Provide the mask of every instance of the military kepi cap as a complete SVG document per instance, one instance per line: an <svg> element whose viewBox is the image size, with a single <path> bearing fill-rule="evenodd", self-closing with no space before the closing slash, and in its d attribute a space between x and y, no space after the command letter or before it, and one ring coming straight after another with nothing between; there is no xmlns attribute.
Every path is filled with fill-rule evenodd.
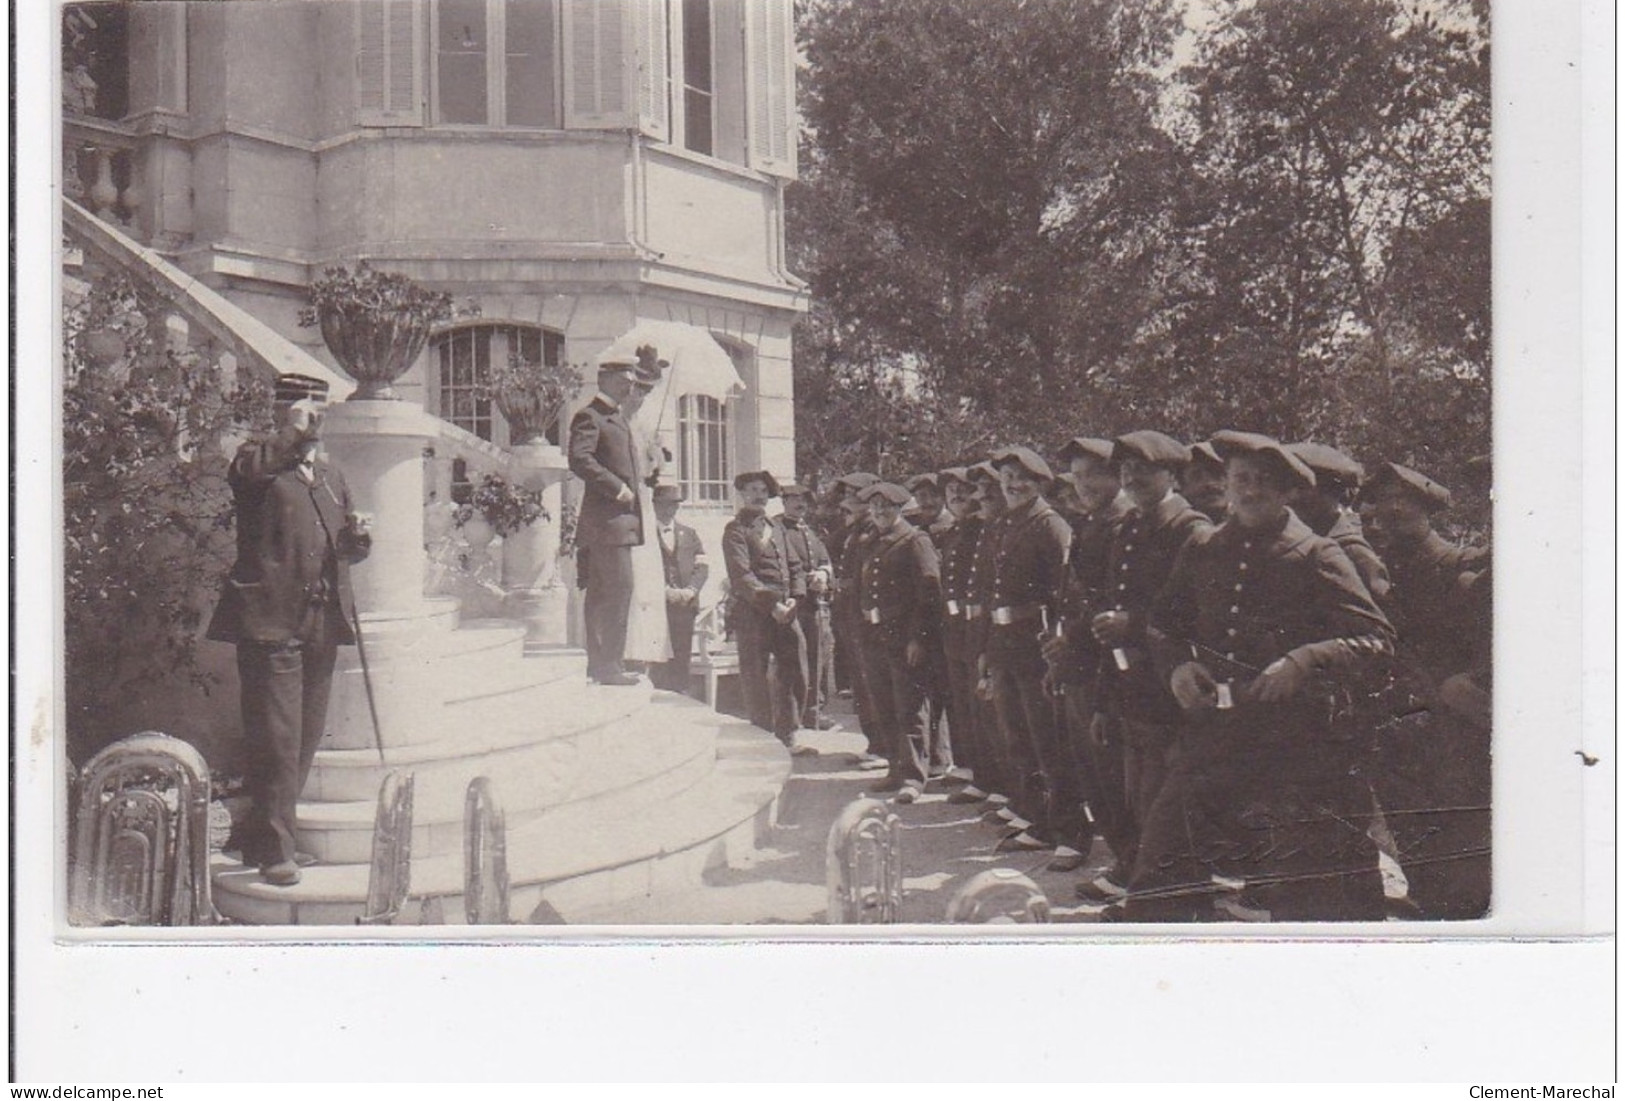
<svg viewBox="0 0 1625 1101"><path fill-rule="evenodd" d="M1448 507L1452 499L1450 490L1417 471L1391 462L1382 463L1362 487L1368 494L1387 485L1396 485L1404 489L1431 512Z"/></svg>
<svg viewBox="0 0 1625 1101"><path fill-rule="evenodd" d="M636 373L637 361L634 354L612 345L593 358L597 371L632 375Z"/></svg>
<svg viewBox="0 0 1625 1101"><path fill-rule="evenodd" d="M1053 472L1044 459L1031 449L1019 446L1001 448L991 456L991 464L996 469L1011 465L1019 466L1035 478L1047 482L1053 479Z"/></svg>
<svg viewBox="0 0 1625 1101"><path fill-rule="evenodd" d="M872 503L878 501L900 508L909 501L911 496L908 490L894 483L878 481L863 488L858 494L860 500Z"/></svg>
<svg viewBox="0 0 1625 1101"><path fill-rule="evenodd" d="M279 374L274 387L274 401L290 403L306 400L326 401L329 391L329 384L324 380L306 375L294 373Z"/></svg>
<svg viewBox="0 0 1625 1101"><path fill-rule="evenodd" d="M1333 482L1345 487L1358 487L1364 475L1363 467L1354 459L1337 449L1326 445L1307 441L1288 445L1288 450L1306 464L1315 474L1319 483Z"/></svg>
<svg viewBox="0 0 1625 1101"><path fill-rule="evenodd" d="M1062 447L1058 455L1059 461L1068 462L1077 457L1088 456L1106 462L1111 462L1114 449L1113 440L1093 437L1078 436L1071 439Z"/></svg>
<svg viewBox="0 0 1625 1101"><path fill-rule="evenodd" d="M1190 461L1190 449L1182 443L1163 433L1151 430L1141 430L1119 436L1114 440L1113 457L1115 461L1121 462L1129 458L1135 458L1150 464L1169 467L1182 467Z"/></svg>
<svg viewBox="0 0 1625 1101"><path fill-rule="evenodd" d="M765 470L743 472L735 476L733 484L736 490L741 490L750 482L761 481L766 485L770 497L777 497L781 495L780 485L772 474Z"/></svg>
<svg viewBox="0 0 1625 1101"><path fill-rule="evenodd" d="M1315 473L1304 461L1275 439L1258 433L1225 430L1215 434L1210 441L1218 454L1226 459L1239 455L1257 455L1270 459L1287 479L1307 488L1315 488L1317 481Z"/></svg>

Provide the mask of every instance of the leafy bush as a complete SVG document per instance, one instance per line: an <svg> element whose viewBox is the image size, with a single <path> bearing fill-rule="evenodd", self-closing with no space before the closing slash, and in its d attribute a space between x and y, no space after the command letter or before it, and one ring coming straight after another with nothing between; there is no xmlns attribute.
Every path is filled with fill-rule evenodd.
<svg viewBox="0 0 1625 1101"><path fill-rule="evenodd" d="M477 514L483 517L498 536L506 536L548 516L539 492L522 488L497 475L488 474L483 476L473 492L470 502L459 507L455 515L455 523L460 528Z"/></svg>

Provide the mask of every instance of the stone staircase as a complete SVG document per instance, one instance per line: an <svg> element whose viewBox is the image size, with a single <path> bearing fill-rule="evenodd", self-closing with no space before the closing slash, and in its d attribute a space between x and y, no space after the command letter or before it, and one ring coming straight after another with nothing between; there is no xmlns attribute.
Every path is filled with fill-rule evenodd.
<svg viewBox="0 0 1625 1101"><path fill-rule="evenodd" d="M214 867L215 906L230 920L252 924L353 925L366 899L376 793L389 769L405 769L416 776L410 900L399 922L418 923L425 914L450 923L463 921L463 806L468 781L487 775L506 817L512 921L553 921L587 907L599 911L700 885L705 873L745 860L771 826L778 794L790 772L789 754L773 737L691 699L640 687L606 688L587 682L584 655L570 649L526 656L523 628L505 621L479 620L455 626L455 605L406 621L362 617L385 743L382 756L372 740L365 693L353 647L342 651L330 714L330 735L319 752L300 806L299 847L319 859L294 888L272 887L234 861L217 856Z"/></svg>

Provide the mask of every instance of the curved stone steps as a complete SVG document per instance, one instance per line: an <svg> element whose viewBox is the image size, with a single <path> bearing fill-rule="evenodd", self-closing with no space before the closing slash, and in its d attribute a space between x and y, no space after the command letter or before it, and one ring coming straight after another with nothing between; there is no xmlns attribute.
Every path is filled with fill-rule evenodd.
<svg viewBox="0 0 1625 1101"><path fill-rule="evenodd" d="M510 828L507 839L512 919L522 923L546 901L549 912L565 913L697 886L707 868L729 863L751 848L770 824L772 808L790 772L790 754L777 740L747 723L716 716L712 765L699 781L674 796L644 807L625 806L612 797L562 810L519 829ZM254 924L352 925L364 906L368 869L363 863L306 868L302 883L292 888L271 887L235 861L216 855L214 883L216 907L229 919ZM463 870L461 851L413 861L411 897L401 923L416 923L424 898L438 899L444 921L461 923ZM669 705L711 712L691 701L675 700Z"/></svg>

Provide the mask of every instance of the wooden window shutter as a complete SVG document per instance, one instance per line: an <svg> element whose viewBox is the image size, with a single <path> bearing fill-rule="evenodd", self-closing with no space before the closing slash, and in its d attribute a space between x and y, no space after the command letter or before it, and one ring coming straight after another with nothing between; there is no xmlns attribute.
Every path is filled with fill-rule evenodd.
<svg viewBox="0 0 1625 1101"><path fill-rule="evenodd" d="M563 13L565 109L565 126L574 129L631 129L635 124L633 91L636 48L631 6L636 0L565 0Z"/></svg>
<svg viewBox="0 0 1625 1101"><path fill-rule="evenodd" d="M424 62L422 0L356 0L356 27L357 123L364 126L414 126L423 124L423 68Z"/></svg>
<svg viewBox="0 0 1625 1101"><path fill-rule="evenodd" d="M666 0L631 0L633 8L637 62L636 84L638 127L643 133L662 141L668 141L670 133L669 56Z"/></svg>
<svg viewBox="0 0 1625 1101"><path fill-rule="evenodd" d="M792 0L747 0L745 5L746 23L747 102L750 167L769 174L792 179L796 177L796 140L794 102L795 70Z"/></svg>

